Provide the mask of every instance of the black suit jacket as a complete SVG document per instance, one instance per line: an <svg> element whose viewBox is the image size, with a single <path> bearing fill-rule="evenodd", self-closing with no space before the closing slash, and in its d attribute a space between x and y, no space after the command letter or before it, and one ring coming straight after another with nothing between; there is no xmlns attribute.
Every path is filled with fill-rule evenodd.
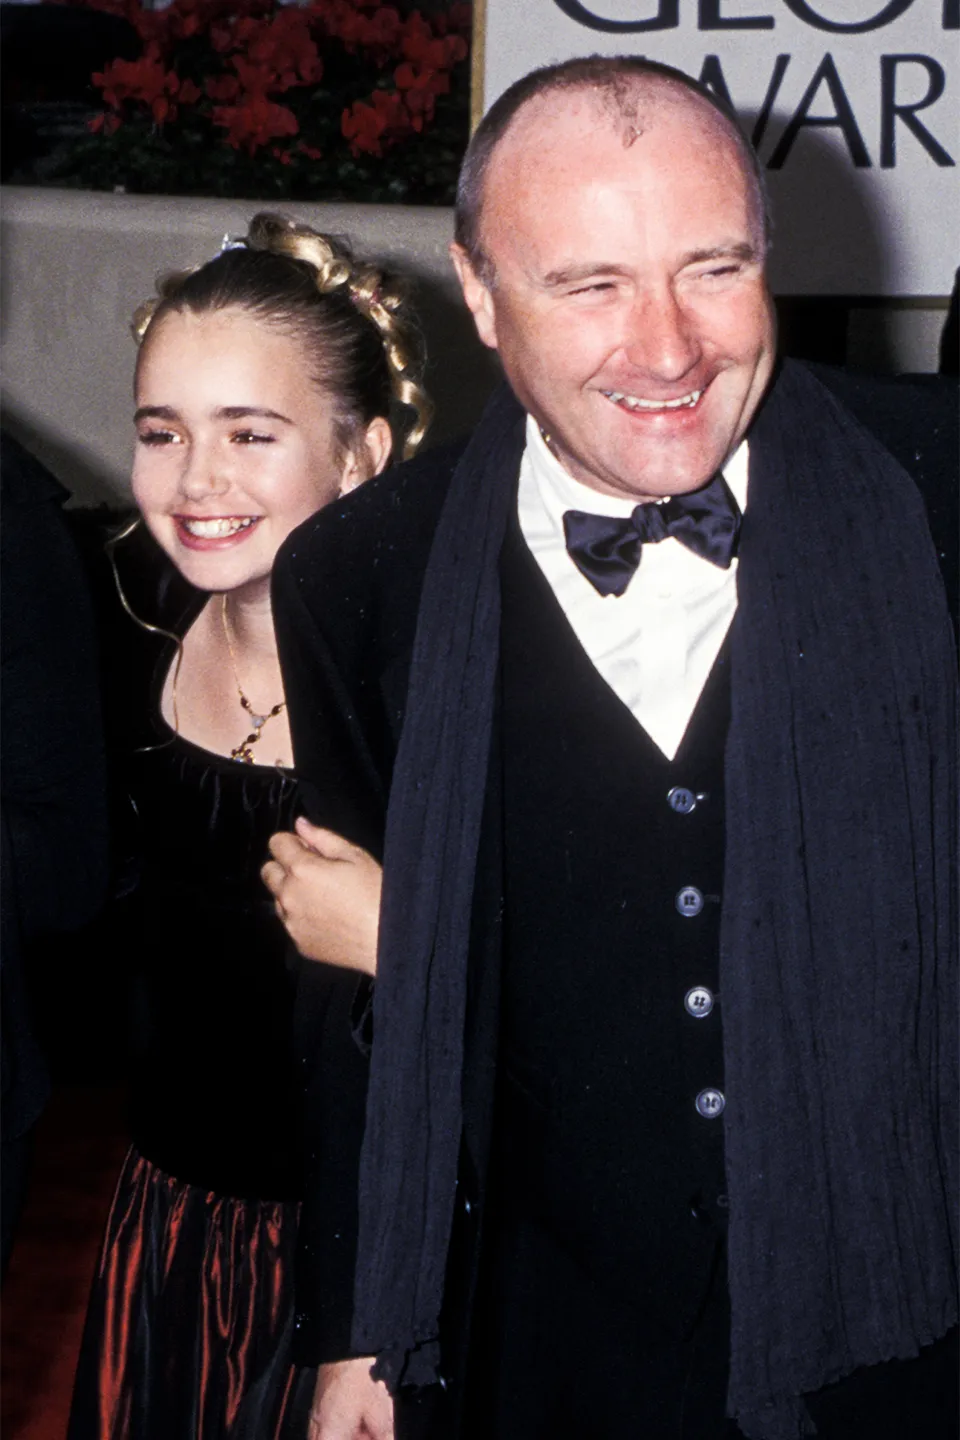
<svg viewBox="0 0 960 1440"><path fill-rule="evenodd" d="M7 1141L23 1134L37 1119L50 1089L46 1065L33 1031L27 984L32 945L42 937L75 931L95 915L106 894L108 869L106 783L94 616L81 563L61 510L68 494L41 464L7 434L2 447L2 676L3 698L2 783L0 794L2 873L3 1126Z"/></svg>
<svg viewBox="0 0 960 1440"><path fill-rule="evenodd" d="M298 773L303 777L307 814L380 856L389 785L401 726L422 581L435 529L460 448L448 446L386 473L301 525L280 552L274 571L274 610ZM447 1364L459 1371L467 1338L466 1324L475 1277L494 1084L502 895L497 792L490 786L477 875L464 1059L463 1130L458 1212L446 1296ZM875 380L822 369L817 375L913 476L925 499L954 614L957 594L957 416L954 385L935 377ZM323 1285L323 1255L316 1255L307 1285ZM339 775L336 799L326 795L325 775ZM298 1309L314 1303L301 1285Z"/></svg>

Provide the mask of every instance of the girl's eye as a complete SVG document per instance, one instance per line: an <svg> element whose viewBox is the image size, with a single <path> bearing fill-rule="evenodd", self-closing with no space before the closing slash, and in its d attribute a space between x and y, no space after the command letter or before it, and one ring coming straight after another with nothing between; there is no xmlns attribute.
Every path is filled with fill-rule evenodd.
<svg viewBox="0 0 960 1440"><path fill-rule="evenodd" d="M152 430L154 431L139 432L138 437L139 443L146 446L163 446L168 444L179 443L180 437L173 432L168 431Z"/></svg>
<svg viewBox="0 0 960 1440"><path fill-rule="evenodd" d="M240 431L233 434L231 438L233 442L241 445L256 444L269 444L274 442L275 436L263 433L248 431Z"/></svg>

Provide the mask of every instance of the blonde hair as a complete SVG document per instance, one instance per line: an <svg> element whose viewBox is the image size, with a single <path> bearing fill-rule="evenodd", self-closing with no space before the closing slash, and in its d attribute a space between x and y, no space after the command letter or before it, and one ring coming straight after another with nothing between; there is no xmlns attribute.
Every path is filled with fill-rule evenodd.
<svg viewBox="0 0 960 1440"><path fill-rule="evenodd" d="M188 310L199 315L235 306L299 339L310 358L313 378L334 402L338 440L349 448L374 417L385 416L402 435L402 457L412 457L426 433L433 407L421 383L422 347L418 331L410 317L404 291L398 281L373 265L354 258L346 243L281 215L262 211L253 217L244 241L232 243L201 267L161 277L156 295L137 308L131 326L138 343L144 344L152 325L168 312ZM398 405L414 415L401 424L396 412Z"/></svg>

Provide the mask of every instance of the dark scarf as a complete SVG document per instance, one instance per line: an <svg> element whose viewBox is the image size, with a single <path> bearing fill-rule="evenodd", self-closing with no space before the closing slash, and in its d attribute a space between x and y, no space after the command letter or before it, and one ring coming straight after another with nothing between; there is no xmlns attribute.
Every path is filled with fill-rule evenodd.
<svg viewBox="0 0 960 1440"><path fill-rule="evenodd" d="M956 1321L956 1061L956 858L955 665L950 624L920 496L901 468L806 370L786 364L751 432L750 490L740 549L738 612L732 633L733 706L726 761L727 847L721 958L725 1046L732 1328L729 1407L746 1434L759 1440L791 1440L809 1428L800 1397L863 1365L912 1356ZM374 1051L360 1183L361 1223L354 1340L358 1353L379 1353L379 1371L392 1386L436 1380L438 1320L453 1210L461 1127L460 1090L470 911L490 741L499 646L499 554L514 493L525 418L508 392L498 393L454 474L425 577L406 712L388 814Z"/></svg>

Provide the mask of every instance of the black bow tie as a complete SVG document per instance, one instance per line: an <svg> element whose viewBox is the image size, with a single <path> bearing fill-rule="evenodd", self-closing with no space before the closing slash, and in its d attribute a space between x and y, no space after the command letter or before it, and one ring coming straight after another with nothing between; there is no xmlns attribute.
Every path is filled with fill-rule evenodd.
<svg viewBox="0 0 960 1440"><path fill-rule="evenodd" d="M567 549L578 568L602 595L623 595L640 562L642 544L657 543L671 535L702 558L726 570L737 549L741 517L740 508L721 474L717 474L706 487L696 492L678 495L664 502L639 504L628 518L612 517L573 510L562 515Z"/></svg>

